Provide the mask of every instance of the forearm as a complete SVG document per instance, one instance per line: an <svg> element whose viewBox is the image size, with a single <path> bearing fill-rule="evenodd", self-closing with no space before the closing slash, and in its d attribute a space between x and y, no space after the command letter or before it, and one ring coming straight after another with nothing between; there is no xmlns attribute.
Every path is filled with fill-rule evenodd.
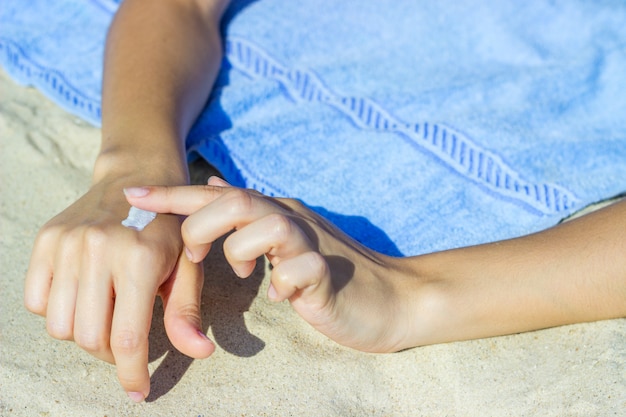
<svg viewBox="0 0 626 417"><path fill-rule="evenodd" d="M143 173L144 178L165 183L184 183L187 179L184 139L206 101L216 77L222 58L219 21L228 1L222 0L208 1L182 0L160 1L127 0L122 3L109 31L105 53L102 104L102 146L94 172L94 183L106 177L131 174L133 170Z"/></svg>
<svg viewBox="0 0 626 417"><path fill-rule="evenodd" d="M602 210L542 232L507 241L459 249L408 259L412 269L420 275L420 302L415 304L422 310L416 312L414 332L418 344L467 339L514 333L573 323L599 320L626 316L626 202L622 201ZM427 325L418 317L419 313L427 318Z"/></svg>

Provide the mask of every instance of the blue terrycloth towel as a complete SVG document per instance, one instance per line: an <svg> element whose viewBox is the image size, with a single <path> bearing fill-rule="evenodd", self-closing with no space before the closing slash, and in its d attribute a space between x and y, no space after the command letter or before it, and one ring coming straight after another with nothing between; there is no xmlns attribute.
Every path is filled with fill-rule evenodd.
<svg viewBox="0 0 626 417"><path fill-rule="evenodd" d="M621 0L597 2L583 1L384 1L260 0L233 3L224 22L226 57L210 102L188 138L189 153L202 155L236 185L253 187L268 194L300 198L364 244L392 255L409 255L512 237L549 227L585 205L626 192L626 3ZM97 124L100 116L101 57L106 30L117 5L114 0L5 0L0 10L0 62L17 81L35 85L63 107Z"/></svg>

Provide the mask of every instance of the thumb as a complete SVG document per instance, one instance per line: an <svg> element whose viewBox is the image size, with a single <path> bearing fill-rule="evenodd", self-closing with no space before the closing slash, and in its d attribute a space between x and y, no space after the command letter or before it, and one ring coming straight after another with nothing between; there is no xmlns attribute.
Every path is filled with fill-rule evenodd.
<svg viewBox="0 0 626 417"><path fill-rule="evenodd" d="M159 291L163 300L165 329L169 339L175 348L184 354L197 359L209 357L214 351L215 346L202 331L200 302L203 283L203 273L201 264L195 264L188 260L186 256L181 253L176 267L172 275Z"/></svg>

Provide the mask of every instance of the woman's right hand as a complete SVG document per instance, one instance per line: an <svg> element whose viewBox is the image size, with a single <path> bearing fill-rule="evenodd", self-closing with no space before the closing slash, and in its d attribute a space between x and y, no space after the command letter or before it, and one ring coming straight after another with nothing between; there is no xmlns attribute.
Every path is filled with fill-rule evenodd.
<svg viewBox="0 0 626 417"><path fill-rule="evenodd" d="M167 333L173 345L183 353L196 358L208 357L215 347L202 333L199 302L203 279L201 267L181 255L180 219L174 215L160 215L140 233L120 225L128 213L129 207L121 190L130 181L136 184L137 178L104 179L96 184L81 198L42 227L36 239L25 282L25 305L29 310L46 318L46 327L52 337L63 340L71 340L96 357L116 365L119 379L124 388L134 400L143 400L149 394L148 353L148 338L155 295L160 295L164 301L164 321Z"/></svg>

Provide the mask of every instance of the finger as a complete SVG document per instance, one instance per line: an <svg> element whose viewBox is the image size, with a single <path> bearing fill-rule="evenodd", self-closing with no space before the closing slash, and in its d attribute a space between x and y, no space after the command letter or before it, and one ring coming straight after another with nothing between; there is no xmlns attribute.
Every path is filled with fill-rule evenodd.
<svg viewBox="0 0 626 417"><path fill-rule="evenodd" d="M217 176L210 176L207 182L207 185L211 186L226 187L232 187L228 182L221 178Z"/></svg>
<svg viewBox="0 0 626 417"><path fill-rule="evenodd" d="M214 352L215 346L202 331L201 314L201 295L203 283L203 273L201 265L192 263L182 253L171 277L162 287L160 291L164 306L164 324L168 337L174 346L182 353L194 358L206 358Z"/></svg>
<svg viewBox="0 0 626 417"><path fill-rule="evenodd" d="M315 320L316 313L327 307L333 299L333 293L329 266L323 256L317 252L310 251L283 261L272 270L270 287L268 291L268 297L274 301L282 301L288 298L295 310L310 322Z"/></svg>
<svg viewBox="0 0 626 417"><path fill-rule="evenodd" d="M124 191L127 201L132 205L140 209L152 211L160 213L171 213L175 214L188 215L200 209L218 198L229 191L223 187L196 185L198 186L174 186L170 187L164 186L136 187L125 188Z"/></svg>
<svg viewBox="0 0 626 417"><path fill-rule="evenodd" d="M57 247L57 235L43 228L38 235L35 241L25 279L24 296L24 305L29 311L42 316L46 315L48 300L52 283L53 267L53 254Z"/></svg>
<svg viewBox="0 0 626 417"><path fill-rule="evenodd" d="M114 358L109 344L110 340L110 333L113 310L113 291L111 287L111 280L110 273L92 259L103 259L92 256L87 252L82 259L80 271L81 278L78 289L74 322L74 341L82 348L94 356L110 363L114 363Z"/></svg>
<svg viewBox="0 0 626 417"><path fill-rule="evenodd" d="M229 236L224 242L224 253L227 260L239 277L247 277L253 272L257 257L266 254L274 266L278 265L282 259L288 259L314 249L309 239L301 229L288 216L278 213L273 213L251 223Z"/></svg>
<svg viewBox="0 0 626 417"><path fill-rule="evenodd" d="M150 389L150 383L148 369L148 338L155 296L157 292L141 282L150 282L149 278L141 280L155 271L148 270L142 271L140 267L130 269L127 275L118 280L115 287L116 295L112 321L110 345L115 361L119 381L130 397L137 402L142 401L148 396Z"/></svg>
<svg viewBox="0 0 626 417"><path fill-rule="evenodd" d="M237 230L265 216L276 213L287 213L284 209L261 195L253 191L235 188L223 188L226 192L221 197L189 216L182 224L181 232L184 242L192 260L198 262L207 254L207 244L211 243L233 230Z"/></svg>
<svg viewBox="0 0 626 417"><path fill-rule="evenodd" d="M78 270L73 258L73 246L66 245L58 250L54 264L53 280L50 289L46 314L46 325L48 333L54 338L62 340L73 340L73 334L74 320L78 283L77 278Z"/></svg>

